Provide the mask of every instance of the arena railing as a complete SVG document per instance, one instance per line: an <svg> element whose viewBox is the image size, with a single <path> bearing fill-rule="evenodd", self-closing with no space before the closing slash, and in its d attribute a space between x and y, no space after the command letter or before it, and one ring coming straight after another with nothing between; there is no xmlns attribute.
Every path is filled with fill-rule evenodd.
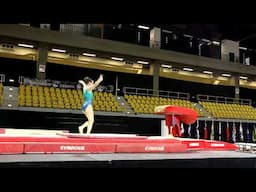
<svg viewBox="0 0 256 192"><path fill-rule="evenodd" d="M216 102L220 103L231 104L239 104L248 105L252 105L252 100L250 99L241 99L229 97L218 96L206 95L199 94L196 96L198 101Z"/></svg>
<svg viewBox="0 0 256 192"><path fill-rule="evenodd" d="M187 99L187 101L190 97L190 95L189 93L177 92L169 91L159 90L149 89L141 88L127 87L123 87L123 93L126 94L140 95L145 96L155 96L171 98L182 99Z"/></svg>
<svg viewBox="0 0 256 192"><path fill-rule="evenodd" d="M83 34L85 32L85 28L84 24L60 24L60 32L78 32Z"/></svg>
<svg viewBox="0 0 256 192"><path fill-rule="evenodd" d="M33 85L38 86L42 86L53 87L60 88L77 89L82 89L82 86L77 82L62 81L56 80L52 80L48 79L44 80L34 79L22 76L20 76L19 79L19 83L23 85L29 85L33 86ZM109 85L107 86L101 85L96 88L95 91L101 91L113 93L114 87L113 85Z"/></svg>

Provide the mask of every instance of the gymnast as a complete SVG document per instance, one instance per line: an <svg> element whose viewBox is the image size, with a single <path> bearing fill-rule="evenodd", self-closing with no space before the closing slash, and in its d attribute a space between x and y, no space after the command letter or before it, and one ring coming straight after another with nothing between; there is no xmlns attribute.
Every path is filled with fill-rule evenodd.
<svg viewBox="0 0 256 192"><path fill-rule="evenodd" d="M80 126L78 127L80 135L81 134L83 134L83 131L86 126L87 128L86 134L90 134L94 123L94 113L92 104L93 98L93 92L92 92L103 80L103 75L101 74L97 80L97 81L94 82L90 77L86 77L82 80L79 80L78 82L83 85L83 92L84 102L82 107L82 111L86 117L87 119L87 121Z"/></svg>

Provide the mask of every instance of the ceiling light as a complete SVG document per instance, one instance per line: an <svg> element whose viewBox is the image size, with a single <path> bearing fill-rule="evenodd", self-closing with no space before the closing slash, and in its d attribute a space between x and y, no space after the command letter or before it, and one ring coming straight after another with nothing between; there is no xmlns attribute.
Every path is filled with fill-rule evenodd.
<svg viewBox="0 0 256 192"><path fill-rule="evenodd" d="M13 97L13 95L9 95L9 97Z"/></svg>
<svg viewBox="0 0 256 192"><path fill-rule="evenodd" d="M203 71L203 73L211 75L212 74L214 73L210 71Z"/></svg>
<svg viewBox="0 0 256 192"><path fill-rule="evenodd" d="M52 51L56 52L65 53L66 51L67 50L53 48Z"/></svg>
<svg viewBox="0 0 256 192"><path fill-rule="evenodd" d="M124 59L123 58L115 57L111 57L112 60L123 61Z"/></svg>
<svg viewBox="0 0 256 192"><path fill-rule="evenodd" d="M203 41L208 43L212 42L210 40L206 39L202 38L204 39L200 39Z"/></svg>
<svg viewBox="0 0 256 192"><path fill-rule="evenodd" d="M220 42L216 41L212 41L213 44L216 45L220 45Z"/></svg>
<svg viewBox="0 0 256 192"><path fill-rule="evenodd" d="M9 88L10 91L13 91L13 88Z"/></svg>
<svg viewBox="0 0 256 192"><path fill-rule="evenodd" d="M193 38L193 36L185 34L184 33L184 37Z"/></svg>
<svg viewBox="0 0 256 192"><path fill-rule="evenodd" d="M243 50L247 50L247 48L245 47L239 47L239 49Z"/></svg>
<svg viewBox="0 0 256 192"><path fill-rule="evenodd" d="M149 30L148 29L150 28L148 26L138 25L138 28L143 29Z"/></svg>
<svg viewBox="0 0 256 192"><path fill-rule="evenodd" d="M34 48L34 46L32 45L19 43L18 46L28 48Z"/></svg>
<svg viewBox="0 0 256 192"><path fill-rule="evenodd" d="M162 30L162 32L169 33L169 34L174 33L172 31L164 30Z"/></svg>
<svg viewBox="0 0 256 192"><path fill-rule="evenodd" d="M195 71L191 68L183 68L184 71Z"/></svg>
<svg viewBox="0 0 256 192"><path fill-rule="evenodd" d="M169 65L162 64L161 67L168 68L173 68L171 67L173 66Z"/></svg>
<svg viewBox="0 0 256 192"><path fill-rule="evenodd" d="M14 79L9 79L9 82L14 82Z"/></svg>
<svg viewBox="0 0 256 192"><path fill-rule="evenodd" d="M90 57L96 57L96 54L87 53L83 53L82 55Z"/></svg>
<svg viewBox="0 0 256 192"><path fill-rule="evenodd" d="M12 104L8 104L8 107L12 107Z"/></svg>
<svg viewBox="0 0 256 192"><path fill-rule="evenodd" d="M137 63L144 64L149 64L149 62L145 61L137 61Z"/></svg>
<svg viewBox="0 0 256 192"><path fill-rule="evenodd" d="M222 76L226 77L230 77L232 75L228 74L222 74Z"/></svg>
<svg viewBox="0 0 256 192"><path fill-rule="evenodd" d="M249 78L245 76L240 76L240 79L247 80Z"/></svg>

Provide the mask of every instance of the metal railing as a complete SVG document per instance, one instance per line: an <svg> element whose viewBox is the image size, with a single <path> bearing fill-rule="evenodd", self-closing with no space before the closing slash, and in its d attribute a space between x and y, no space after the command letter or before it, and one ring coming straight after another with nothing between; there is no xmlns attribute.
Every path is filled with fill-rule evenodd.
<svg viewBox="0 0 256 192"><path fill-rule="evenodd" d="M68 88L75 88L77 87L77 83L64 81L52 80L47 79L43 80L38 79L34 79L21 76L19 78L19 83L25 85L29 85L44 86L51 87Z"/></svg>
<svg viewBox="0 0 256 192"><path fill-rule="evenodd" d="M82 34L85 32L85 25L83 24L60 24L60 32L78 32Z"/></svg>
<svg viewBox="0 0 256 192"><path fill-rule="evenodd" d="M230 104L237 104L250 105L252 104L252 100L250 99L240 99L229 97L217 96L207 95L203 95L199 94L196 96L198 101L203 101L214 102Z"/></svg>
<svg viewBox="0 0 256 192"><path fill-rule="evenodd" d="M149 89L141 88L127 87L123 87L123 93L126 94L142 95L145 96L157 96L161 97L174 98L179 99L177 98L184 99L188 99L190 98L190 94L189 93L177 92L170 91L158 90Z"/></svg>
<svg viewBox="0 0 256 192"><path fill-rule="evenodd" d="M112 93L114 92L114 86L113 85L103 86L105 85L101 85L97 87L96 86L95 91L103 92L107 92Z"/></svg>
<svg viewBox="0 0 256 192"><path fill-rule="evenodd" d="M32 85L41 86L53 87L60 88L78 89L82 89L82 86L77 82L61 81L55 80L51 80L47 79L45 80L33 79L21 76L19 76L19 83L23 85L29 85L34 86ZM96 88L95 91L106 92L111 92L111 94L114 90L114 86L113 85L109 85L107 86L101 85Z"/></svg>

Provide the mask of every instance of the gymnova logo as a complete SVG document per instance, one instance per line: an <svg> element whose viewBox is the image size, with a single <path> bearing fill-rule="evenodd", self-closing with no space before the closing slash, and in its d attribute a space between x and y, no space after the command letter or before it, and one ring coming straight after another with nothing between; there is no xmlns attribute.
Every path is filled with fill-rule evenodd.
<svg viewBox="0 0 256 192"><path fill-rule="evenodd" d="M213 143L212 142L211 147L224 147L226 145L223 144Z"/></svg>
<svg viewBox="0 0 256 192"><path fill-rule="evenodd" d="M68 146L62 146L64 145L60 146L60 150L67 150L80 151L85 150L85 146L70 146L72 145Z"/></svg>
<svg viewBox="0 0 256 192"><path fill-rule="evenodd" d="M197 142L193 142L195 143L189 143L189 146L192 147L197 147L201 145Z"/></svg>
<svg viewBox="0 0 256 192"><path fill-rule="evenodd" d="M145 151L164 151L165 147L164 149L164 146L146 146L145 149Z"/></svg>

